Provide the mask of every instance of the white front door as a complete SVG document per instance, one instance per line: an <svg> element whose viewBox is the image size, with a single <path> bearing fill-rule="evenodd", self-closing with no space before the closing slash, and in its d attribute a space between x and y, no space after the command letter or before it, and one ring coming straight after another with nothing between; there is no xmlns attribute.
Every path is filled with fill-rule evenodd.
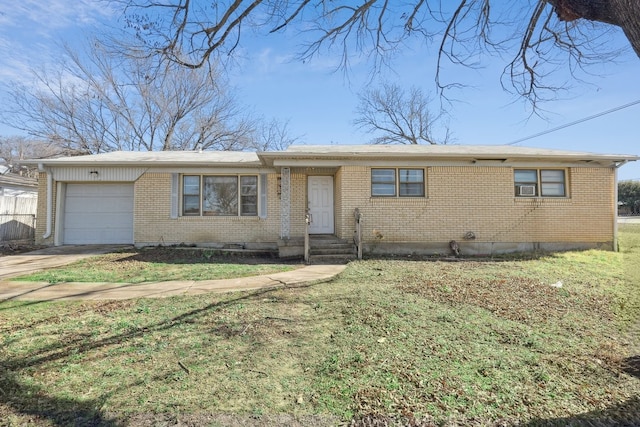
<svg viewBox="0 0 640 427"><path fill-rule="evenodd" d="M334 209L333 186L333 176L308 176L308 206L312 221L309 228L309 234L334 234Z"/></svg>

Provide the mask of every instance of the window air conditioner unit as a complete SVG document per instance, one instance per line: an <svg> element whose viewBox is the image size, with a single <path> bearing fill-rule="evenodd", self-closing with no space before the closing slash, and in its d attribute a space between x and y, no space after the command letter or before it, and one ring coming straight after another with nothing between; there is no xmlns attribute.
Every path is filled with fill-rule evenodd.
<svg viewBox="0 0 640 427"><path fill-rule="evenodd" d="M536 189L536 185L521 185L520 187L519 185L519 190L518 195L521 196L535 196Z"/></svg>

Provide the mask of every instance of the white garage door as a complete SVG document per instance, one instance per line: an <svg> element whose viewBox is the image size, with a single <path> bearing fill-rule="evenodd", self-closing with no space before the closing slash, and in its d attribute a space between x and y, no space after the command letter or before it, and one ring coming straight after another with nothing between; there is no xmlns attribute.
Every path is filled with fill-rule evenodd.
<svg viewBox="0 0 640 427"><path fill-rule="evenodd" d="M63 244L133 244L133 184L67 184L64 208Z"/></svg>

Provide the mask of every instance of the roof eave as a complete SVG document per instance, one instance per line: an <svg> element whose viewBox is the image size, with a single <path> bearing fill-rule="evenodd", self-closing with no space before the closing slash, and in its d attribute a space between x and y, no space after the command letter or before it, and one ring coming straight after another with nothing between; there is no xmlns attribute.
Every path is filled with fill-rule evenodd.
<svg viewBox="0 0 640 427"><path fill-rule="evenodd" d="M614 163L634 161L640 160L640 156L628 155L616 155L583 153L569 154L548 154L526 153L514 155L512 153L502 156L496 153L492 154L480 153L365 153L314 153L294 152L290 153L278 152L264 152L258 154L259 158L271 166L275 160L302 160L306 159L313 160L327 159L362 160L386 158L403 159L427 159L469 161L496 161L509 162L539 160L544 160L580 162L601 162Z"/></svg>
<svg viewBox="0 0 640 427"><path fill-rule="evenodd" d="M154 160L150 161L129 161L125 160L117 161L69 161L60 159L60 161L54 159L46 161L34 160L20 162L25 165L40 166L45 167L50 166L61 167L69 166L82 167L86 166L97 167L163 167L171 166L188 167L210 167L213 165L223 167L259 167L263 165L261 161L240 162L198 161L199 162L187 161Z"/></svg>

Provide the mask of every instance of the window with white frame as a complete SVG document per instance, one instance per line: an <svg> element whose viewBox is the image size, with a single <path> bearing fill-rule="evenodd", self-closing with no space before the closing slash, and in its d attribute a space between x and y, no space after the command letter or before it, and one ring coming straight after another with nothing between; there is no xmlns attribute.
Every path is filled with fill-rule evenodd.
<svg viewBox="0 0 640 427"><path fill-rule="evenodd" d="M425 174L424 169L384 168L376 168L371 170L371 195L374 197L425 197Z"/></svg>
<svg viewBox="0 0 640 427"><path fill-rule="evenodd" d="M563 169L514 169L514 184L516 197L566 197L566 171Z"/></svg>
<svg viewBox="0 0 640 427"><path fill-rule="evenodd" d="M258 216L258 177L253 175L184 175L182 183L182 215L187 216Z"/></svg>

